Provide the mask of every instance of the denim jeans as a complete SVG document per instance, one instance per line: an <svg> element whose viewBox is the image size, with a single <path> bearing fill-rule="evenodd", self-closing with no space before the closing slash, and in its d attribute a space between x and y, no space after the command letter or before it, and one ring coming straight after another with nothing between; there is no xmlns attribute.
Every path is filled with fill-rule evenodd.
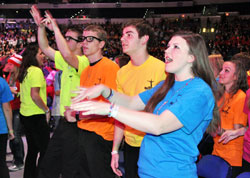
<svg viewBox="0 0 250 178"><path fill-rule="evenodd" d="M13 155L14 160L14 164L18 166L24 164L24 147L23 142L21 137L22 135L22 125L20 121L19 112L19 110L13 110L13 127L15 138L16 139L10 140L9 144L11 151Z"/></svg>

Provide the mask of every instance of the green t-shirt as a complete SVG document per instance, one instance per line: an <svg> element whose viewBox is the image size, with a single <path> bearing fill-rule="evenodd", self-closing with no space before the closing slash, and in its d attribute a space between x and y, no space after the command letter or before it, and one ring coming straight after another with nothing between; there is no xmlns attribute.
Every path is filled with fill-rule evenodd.
<svg viewBox="0 0 250 178"><path fill-rule="evenodd" d="M45 112L37 106L34 102L31 97L31 88L35 87L39 87L40 89L39 94L45 104L47 104L46 89L46 82L42 71L39 67L31 66L27 69L27 74L25 78L21 84L20 82L20 98L21 102L20 109L20 113L25 116L28 116L40 114L44 114Z"/></svg>
<svg viewBox="0 0 250 178"><path fill-rule="evenodd" d="M60 52L58 51L56 51L55 56L55 64L56 68L63 71L62 73L61 80L60 102L60 115L63 116L64 116L65 106L70 106L71 102L71 98L76 96L76 94L74 94L70 91L76 90L76 89L80 84L80 77L81 73L89 64L89 62L86 56L77 56L79 62L78 69L79 70L77 70L68 64L63 58Z"/></svg>

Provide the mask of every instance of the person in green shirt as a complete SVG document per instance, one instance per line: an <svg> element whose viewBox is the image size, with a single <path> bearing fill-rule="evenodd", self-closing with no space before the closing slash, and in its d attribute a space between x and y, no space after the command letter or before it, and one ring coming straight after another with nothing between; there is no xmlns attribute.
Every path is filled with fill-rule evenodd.
<svg viewBox="0 0 250 178"><path fill-rule="evenodd" d="M28 146L28 149L25 161L24 174L23 178L36 178L38 174L38 168L45 154L50 137L49 127L47 123L49 119L50 115L50 111L47 106L46 89L46 82L41 68L43 65L45 56L37 44L29 44L23 54L23 61L20 67L20 71L18 77L19 82L20 80L20 99L21 103L20 108L20 119L23 124ZM37 158L39 158L38 161L38 166L37 163Z"/></svg>
<svg viewBox="0 0 250 178"><path fill-rule="evenodd" d="M62 70L61 82L60 103L60 112L61 118L57 127L52 137L50 142L44 159L39 171L39 178L57 178L61 174L64 178L66 177L70 178L75 177L77 173L76 168L78 164L78 147L76 143L78 142L78 129L76 123L68 123L64 116L65 107L70 106L71 102L71 98L75 96L71 91L76 89L80 84L80 74L89 64L87 57L82 54L82 47L80 37L82 33L82 29L74 28L69 27L64 36L62 34L59 28L55 22L55 27L43 21L43 17L41 17L40 13L36 6L32 6L31 11L34 20L38 27L38 40L39 46L44 53L50 59L55 61L55 67L60 70ZM59 52L50 47L48 41L45 28L47 28L54 31L55 38ZM62 55L60 51L65 52L70 52L66 54L66 58Z"/></svg>

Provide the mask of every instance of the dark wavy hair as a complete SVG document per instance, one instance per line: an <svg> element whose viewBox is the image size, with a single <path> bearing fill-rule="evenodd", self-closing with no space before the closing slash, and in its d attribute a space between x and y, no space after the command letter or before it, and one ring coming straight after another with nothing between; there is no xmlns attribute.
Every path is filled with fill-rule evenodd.
<svg viewBox="0 0 250 178"><path fill-rule="evenodd" d="M234 55L231 59L232 60L240 60L243 64L245 67L246 71L250 70L250 54L246 52L240 52L242 53L238 53Z"/></svg>
<svg viewBox="0 0 250 178"><path fill-rule="evenodd" d="M149 50L153 45L154 47L155 41L155 37L154 30L151 24L145 20L132 20L124 24L123 29L126 27L130 26L135 27L136 31L137 30L139 37L140 38L146 35L150 36L149 37L149 39L147 43L147 51L149 51Z"/></svg>
<svg viewBox="0 0 250 178"><path fill-rule="evenodd" d="M235 94L236 94L239 89L240 89L245 92L246 92L249 87L248 84L247 79L247 75L246 70L244 64L239 60L234 60L236 59L229 61L226 62L230 62L234 64L235 66L235 75L237 78L234 82L230 89L229 93L233 96Z"/></svg>
<svg viewBox="0 0 250 178"><path fill-rule="evenodd" d="M178 36L184 39L189 47L189 54L194 55L195 59L191 68L194 75L195 76L203 79L211 88L213 92L216 101L221 97L218 94L218 90L219 88L215 79L214 76L212 69L209 63L208 56L208 54L205 42L202 36L201 35L192 33L192 32L181 31L176 33L172 36ZM156 91L147 104L145 108L145 111L150 112L152 113L159 102L164 99L170 89L174 84L175 80L175 75L171 73L169 73L165 81L161 87ZM213 113L213 119L210 123L207 129L207 133L212 133L216 132L217 129L220 124L220 119L219 110L217 105L216 102L214 108Z"/></svg>
<svg viewBox="0 0 250 178"><path fill-rule="evenodd" d="M38 60L37 62L36 56L38 52L39 47L37 43L32 43L28 45L22 55L23 59L22 60L22 65L21 63L18 77L18 81L19 79L20 83L22 83L27 74L27 70L30 66L34 66L39 67Z"/></svg>

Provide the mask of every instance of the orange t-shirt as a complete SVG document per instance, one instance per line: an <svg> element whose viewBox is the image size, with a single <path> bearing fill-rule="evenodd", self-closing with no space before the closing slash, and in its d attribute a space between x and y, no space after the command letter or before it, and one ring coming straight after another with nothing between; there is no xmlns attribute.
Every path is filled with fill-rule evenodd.
<svg viewBox="0 0 250 178"><path fill-rule="evenodd" d="M246 95L242 90L238 90L236 94L231 98L230 98L229 94L225 93L225 100L222 98L218 103L218 107L224 100L224 104L222 108L221 106L220 112L221 120L221 128L225 130L232 129L234 128L234 124L241 124L244 126L248 125L247 124L247 115L243 112L245 97L246 99ZM220 137L220 136L217 135L214 139L214 144L213 153L211 154L219 156L226 160L231 166L242 166L243 142L243 136L241 136L235 139L230 141L226 144L220 143L218 141Z"/></svg>
<svg viewBox="0 0 250 178"><path fill-rule="evenodd" d="M87 87L91 87L95 85L102 84L103 84L111 88L116 90L116 78L117 72L119 69L118 65L113 62L109 59L105 57L103 57L99 62L92 66L91 65L87 67L82 71L80 79L80 86ZM100 118L85 120L78 121L78 127L82 129L94 132L99 135L103 137L105 140L109 140L109 141L113 140L114 132L114 120L113 118L105 117L100 116ZM97 98L94 100L104 101L102 102L107 102L107 100L103 97L101 96Z"/></svg>

